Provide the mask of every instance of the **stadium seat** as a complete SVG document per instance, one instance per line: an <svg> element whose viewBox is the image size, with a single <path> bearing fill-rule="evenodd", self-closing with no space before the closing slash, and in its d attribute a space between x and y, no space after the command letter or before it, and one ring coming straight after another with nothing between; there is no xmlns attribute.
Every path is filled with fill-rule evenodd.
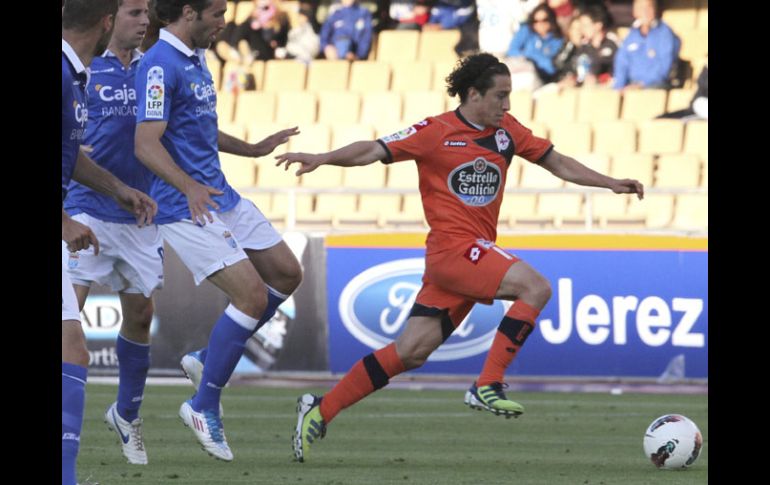
<svg viewBox="0 0 770 485"><path fill-rule="evenodd" d="M230 93L222 91L217 94L216 112L218 120L223 123L229 123L233 121L236 98L236 96Z"/></svg>
<svg viewBox="0 0 770 485"><path fill-rule="evenodd" d="M399 122L402 118L402 101L400 93L390 92L367 92L363 94L360 122L367 123L372 125L389 122Z"/></svg>
<svg viewBox="0 0 770 485"><path fill-rule="evenodd" d="M305 152L314 153L325 152L329 150L329 146L331 135L329 126L325 124L306 124L301 126L300 133L290 138L286 147L287 151L296 152Z"/></svg>
<svg viewBox="0 0 770 485"><path fill-rule="evenodd" d="M572 155L579 153L586 153L591 151L591 125L588 123L580 123L569 122L565 123L549 123L550 141L553 143L556 150L563 154Z"/></svg>
<svg viewBox="0 0 770 485"><path fill-rule="evenodd" d="M610 158L608 155L600 153L584 153L577 152L569 154L574 158L591 169L603 174L609 174L610 170Z"/></svg>
<svg viewBox="0 0 770 485"><path fill-rule="evenodd" d="M524 124L525 127L531 130L534 135L543 138L548 139L549 135L549 131L545 123L531 121L528 123Z"/></svg>
<svg viewBox="0 0 770 485"><path fill-rule="evenodd" d="M672 226L679 229L690 230L706 230L708 227L708 196L704 194L682 194L677 196L675 213Z"/></svg>
<svg viewBox="0 0 770 485"><path fill-rule="evenodd" d="M253 2L245 1L235 1L234 18L233 20L236 25L239 25L243 23L248 20L255 6Z"/></svg>
<svg viewBox="0 0 770 485"><path fill-rule="evenodd" d="M350 74L349 89L351 91L364 93L367 92L375 92L388 91L390 84L390 65L384 62L366 61L357 61L352 63Z"/></svg>
<svg viewBox="0 0 770 485"><path fill-rule="evenodd" d="M332 134L330 150L335 150L354 142L364 140L374 140L374 134L371 126L359 124L360 123L335 123L331 125L332 127Z"/></svg>
<svg viewBox="0 0 770 485"><path fill-rule="evenodd" d="M702 30L690 29L686 30L676 31L681 40L680 58L693 62L703 58L708 54L708 30Z"/></svg>
<svg viewBox="0 0 770 485"><path fill-rule="evenodd" d="M257 181L256 186L266 188L290 188L299 186L299 178L295 174L298 166L294 165L287 172L284 168L284 166L278 167L275 166L276 160L271 156L266 156L258 159L256 163L257 169Z"/></svg>
<svg viewBox="0 0 770 485"><path fill-rule="evenodd" d="M637 197L630 197L627 215L632 216L644 217L646 228L664 228L669 226L673 218L674 196L669 194L646 194L644 199L640 201Z"/></svg>
<svg viewBox="0 0 770 485"><path fill-rule="evenodd" d="M591 202L590 212L593 219L598 221L599 228L609 228L644 227L645 221L645 217L639 216L627 215L627 209L631 195L617 194L607 192L591 194L588 198ZM586 210L588 213L588 206Z"/></svg>
<svg viewBox="0 0 770 485"><path fill-rule="evenodd" d="M270 123L274 121L276 109L276 94L271 92L255 91L245 91L238 94L234 122L247 124L256 123Z"/></svg>
<svg viewBox="0 0 770 485"><path fill-rule="evenodd" d="M621 120L640 122L650 120L664 113L666 108L666 100L667 92L662 89L640 89L624 91L623 96L621 114Z"/></svg>
<svg viewBox="0 0 770 485"><path fill-rule="evenodd" d="M427 227L423 211L421 195L417 193L404 194L402 203L401 212L394 214L385 214L385 221L388 225L406 229L423 229Z"/></svg>
<svg viewBox="0 0 770 485"><path fill-rule="evenodd" d="M350 67L350 63L345 60L315 60L309 64L307 72L307 83L306 90L315 92L322 91L343 91L347 90Z"/></svg>
<svg viewBox="0 0 770 485"><path fill-rule="evenodd" d="M697 9L696 0L691 0L686 4L680 0L681 5L668 5L662 14L662 19L673 31L677 33L682 31L694 29L696 27Z"/></svg>
<svg viewBox="0 0 770 485"><path fill-rule="evenodd" d="M431 90L431 86L433 70L433 64L428 61L393 61L391 64L392 76L390 90L399 92L408 91L426 91Z"/></svg>
<svg viewBox="0 0 770 485"><path fill-rule="evenodd" d="M359 93L344 91L322 91L318 93L318 116L317 120L319 123L340 124L356 123L360 117L361 100Z"/></svg>
<svg viewBox="0 0 770 485"><path fill-rule="evenodd" d="M403 93L404 107L402 118L405 125L417 123L429 116L435 116L444 112L444 98L442 94L434 91L408 91Z"/></svg>
<svg viewBox="0 0 770 485"><path fill-rule="evenodd" d="M700 186L704 188L708 188L708 167L707 158L705 162L703 165L702 169L702 173L700 182Z"/></svg>
<svg viewBox="0 0 770 485"><path fill-rule="evenodd" d="M614 121L619 118L621 97L619 91L607 88L596 88L584 87L578 92L577 107L577 121L584 122Z"/></svg>
<svg viewBox="0 0 770 485"><path fill-rule="evenodd" d="M701 5L699 9L696 24L696 29L701 30L708 31L708 9L707 0L702 0ZM703 6L705 2L705 7Z"/></svg>
<svg viewBox="0 0 770 485"><path fill-rule="evenodd" d="M646 154L660 154L679 153L682 148L684 125L680 120L672 119L658 119L639 123L639 129L638 152Z"/></svg>
<svg viewBox="0 0 770 485"><path fill-rule="evenodd" d="M264 81L265 65L266 61L262 60L254 60L249 68L251 73L254 77L255 84L257 90L262 90L264 87Z"/></svg>
<svg viewBox="0 0 770 485"><path fill-rule="evenodd" d="M512 227L516 225L517 218L526 219L532 219L536 217L537 199L537 194L523 193L506 193L503 198L500 209L499 218L499 222L505 222Z"/></svg>
<svg viewBox="0 0 770 485"><path fill-rule="evenodd" d="M457 60L433 60L433 72L431 86L432 90L438 91L444 93L446 92L446 78L453 70L456 64Z"/></svg>
<svg viewBox="0 0 770 485"><path fill-rule="evenodd" d="M620 154L613 157L609 175L615 178L630 178L639 180L645 187L651 187L653 180L653 155L634 153L632 154Z"/></svg>
<svg viewBox="0 0 770 485"><path fill-rule="evenodd" d="M374 220L378 227L383 227L388 219L393 217L397 218L400 212L401 198L400 194L379 194L363 193L359 195L359 203L358 214L352 218L340 218L337 222L341 225L347 222L356 220L366 222Z"/></svg>
<svg viewBox="0 0 770 485"><path fill-rule="evenodd" d="M294 206L293 210L297 220L304 219L306 215L313 213L314 197L310 194L294 194L292 199L292 193L288 192L277 192L273 194L272 203L269 219L272 221L278 220L282 222L287 221L292 210L292 200ZM326 221L327 224L331 221Z"/></svg>
<svg viewBox="0 0 770 485"><path fill-rule="evenodd" d="M279 123L288 123L294 125L304 125L316 122L317 108L317 103L316 94L312 92L302 91L293 92L288 90L277 92L277 99L275 121Z"/></svg>
<svg viewBox="0 0 770 485"><path fill-rule="evenodd" d="M418 60L431 61L443 60L450 61L455 61L458 57L454 49L460 39L460 31L457 29L449 30L422 31L419 39Z"/></svg>
<svg viewBox="0 0 770 485"><path fill-rule="evenodd" d="M522 171L520 183L520 187L533 188L562 188L565 182L540 166L526 161L522 163Z"/></svg>
<svg viewBox="0 0 770 485"><path fill-rule="evenodd" d="M205 55L206 61L206 65L208 69L212 76L216 91L222 90L221 77L221 71L222 65L220 61L216 56L212 50L207 49Z"/></svg>
<svg viewBox="0 0 770 485"><path fill-rule="evenodd" d="M520 157L514 157L511 162L506 173L506 177L505 190L514 189L519 186L521 174L521 170L522 160ZM528 161L523 163L529 163Z"/></svg>
<svg viewBox="0 0 770 485"><path fill-rule="evenodd" d="M420 35L419 31L401 30L384 30L378 34L377 49L377 60L389 62L392 61L412 61L417 59L418 46Z"/></svg>
<svg viewBox="0 0 770 485"><path fill-rule="evenodd" d="M224 15L224 20L226 24L233 21L235 17L235 13L237 1L226 1L226 11Z"/></svg>
<svg viewBox="0 0 770 485"><path fill-rule="evenodd" d="M263 87L264 91L272 92L291 91L302 91L305 89L306 67L304 64L291 60L271 60L266 62L265 69Z"/></svg>
<svg viewBox="0 0 770 485"><path fill-rule="evenodd" d="M240 195L244 198L249 200L253 202L265 216L269 218L268 214L272 209L272 201L273 195L269 192L254 191L248 190L240 191Z"/></svg>
<svg viewBox="0 0 770 485"><path fill-rule="evenodd" d="M668 99L666 108L666 112L672 112L689 108L696 90L692 88L688 89L681 88L683 89L671 89L668 94Z"/></svg>
<svg viewBox="0 0 770 485"><path fill-rule="evenodd" d="M701 165L697 155L689 154L673 154L671 155L661 155L658 160L658 166L655 178L655 186L662 188L694 188L699 186Z"/></svg>
<svg viewBox="0 0 770 485"><path fill-rule="evenodd" d="M246 140L246 125L239 123L218 123L218 129L223 132L234 137L242 140Z"/></svg>
<svg viewBox="0 0 770 485"><path fill-rule="evenodd" d="M386 169L385 165L379 162L375 162L364 166L356 167L350 167L343 170L342 177L342 186L351 189L381 189L385 187L386 177Z"/></svg>
<svg viewBox="0 0 770 485"><path fill-rule="evenodd" d="M254 160L247 157L243 157L223 152L219 152L219 157L222 170L229 184L237 189L243 187L250 187L254 185L255 181L255 167Z"/></svg>
<svg viewBox="0 0 770 485"><path fill-rule="evenodd" d="M555 227L559 228L566 224L583 226L585 223L585 217L583 213L583 195L571 193L569 194L547 193L539 194L537 215L546 218L552 218Z"/></svg>
<svg viewBox="0 0 770 485"><path fill-rule="evenodd" d="M684 147L683 151L687 153L697 154L703 158L708 158L708 121L702 120L688 122L685 127Z"/></svg>
<svg viewBox="0 0 770 485"><path fill-rule="evenodd" d="M262 140L268 136L282 129L287 128L284 124L280 124L272 122L255 122L246 124L247 132L247 141L250 143L256 143Z"/></svg>
<svg viewBox="0 0 770 485"><path fill-rule="evenodd" d="M515 117L518 121L526 126L527 123L532 120L533 110L533 101L531 92L524 90L519 90L511 93L509 97L510 107L510 114Z"/></svg>
<svg viewBox="0 0 770 485"><path fill-rule="evenodd" d="M575 120L576 109L577 105L577 90L571 89L565 89L559 93L552 91L542 93L535 99L534 118L535 121L546 123L546 124L564 122L570 122Z"/></svg>
<svg viewBox="0 0 770 485"><path fill-rule="evenodd" d="M613 121L609 122L597 122L593 124L593 152L612 155L633 153L636 152L637 142L637 133L636 126L633 122L623 121Z"/></svg>
<svg viewBox="0 0 770 485"><path fill-rule="evenodd" d="M411 161L403 161L399 162L391 163L387 165L387 173L388 171L386 186L387 188L410 189L418 190L418 183L419 183L417 167L415 162Z"/></svg>

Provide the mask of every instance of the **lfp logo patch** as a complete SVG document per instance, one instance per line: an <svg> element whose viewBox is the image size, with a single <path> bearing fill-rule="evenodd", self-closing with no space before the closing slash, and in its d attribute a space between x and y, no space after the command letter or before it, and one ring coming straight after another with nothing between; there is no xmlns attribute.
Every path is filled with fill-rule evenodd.
<svg viewBox="0 0 770 485"><path fill-rule="evenodd" d="M146 93L146 105L145 118L158 118L162 119L164 114L164 75L163 68L159 66L154 66L147 72Z"/></svg>
<svg viewBox="0 0 770 485"><path fill-rule="evenodd" d="M360 342L373 349L378 349L395 340L405 327L409 314L422 283L421 279L424 272L424 258L411 258L392 261L374 266L360 273L350 280L341 293L338 307L342 323L349 332ZM428 361L449 361L473 356L487 351L503 316L510 306L510 302L495 301L492 305L477 304L448 340L429 357Z"/></svg>

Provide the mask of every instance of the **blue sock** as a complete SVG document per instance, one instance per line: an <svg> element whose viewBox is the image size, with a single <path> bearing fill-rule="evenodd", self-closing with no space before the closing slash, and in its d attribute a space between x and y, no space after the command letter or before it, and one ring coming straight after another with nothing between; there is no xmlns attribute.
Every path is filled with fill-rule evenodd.
<svg viewBox="0 0 770 485"><path fill-rule="evenodd" d="M252 334L257 325L258 321L245 314L230 304L215 325L210 336L207 356L199 389L192 401L192 410L199 411L206 409L217 410L222 389L228 381L244 351L245 343Z"/></svg>
<svg viewBox="0 0 770 485"><path fill-rule="evenodd" d="M257 326L252 334L256 332L261 326L272 318L280 305L287 299L289 295L284 295L266 284L268 294L267 305L263 314L257 324ZM199 350L199 357L201 362L205 364L208 351L207 347Z"/></svg>
<svg viewBox="0 0 770 485"><path fill-rule="evenodd" d="M117 397L117 411L120 417L130 422L138 417L143 395L146 379L150 365L150 345L132 342L119 335L117 339L116 348L119 364L119 385Z"/></svg>
<svg viewBox="0 0 770 485"><path fill-rule="evenodd" d="M87 368L70 363L62 362L62 485L76 485L76 465L83 419L85 400L85 387L87 376Z"/></svg>

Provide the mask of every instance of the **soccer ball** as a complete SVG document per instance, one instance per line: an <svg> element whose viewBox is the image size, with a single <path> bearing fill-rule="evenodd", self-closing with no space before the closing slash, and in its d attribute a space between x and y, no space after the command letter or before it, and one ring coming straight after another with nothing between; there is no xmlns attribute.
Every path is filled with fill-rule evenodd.
<svg viewBox="0 0 770 485"><path fill-rule="evenodd" d="M688 467L698 458L702 445L702 436L696 424L685 416L674 414L662 416L653 421L646 431L643 442L645 454L658 469L682 469Z"/></svg>

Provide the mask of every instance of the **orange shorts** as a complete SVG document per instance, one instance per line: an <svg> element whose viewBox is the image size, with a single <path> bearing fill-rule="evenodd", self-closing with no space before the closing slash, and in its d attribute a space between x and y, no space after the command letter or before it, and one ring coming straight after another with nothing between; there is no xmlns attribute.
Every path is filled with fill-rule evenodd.
<svg viewBox="0 0 770 485"><path fill-rule="evenodd" d="M520 259L512 255L490 241L479 240L465 240L440 251L426 255L426 268L423 278L423 285L416 298L416 303L425 307L448 310L453 325L457 327L467 315L475 303L491 304L503 278L510 267Z"/></svg>

